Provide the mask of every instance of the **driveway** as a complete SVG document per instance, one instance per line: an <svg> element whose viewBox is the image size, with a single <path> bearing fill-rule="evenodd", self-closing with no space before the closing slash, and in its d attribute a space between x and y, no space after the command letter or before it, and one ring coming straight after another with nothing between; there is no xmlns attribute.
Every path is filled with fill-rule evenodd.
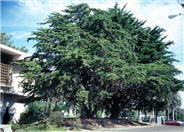
<svg viewBox="0 0 184 132"><path fill-rule="evenodd" d="M92 131L95 132L107 132L105 131L110 132L184 132L184 127L178 126L153 126L151 127L134 128L120 128L114 129L104 130Z"/></svg>

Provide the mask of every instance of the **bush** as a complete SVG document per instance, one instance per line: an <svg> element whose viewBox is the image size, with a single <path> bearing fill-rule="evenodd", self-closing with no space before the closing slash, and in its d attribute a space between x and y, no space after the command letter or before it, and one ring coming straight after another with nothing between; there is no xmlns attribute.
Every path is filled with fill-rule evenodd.
<svg viewBox="0 0 184 132"><path fill-rule="evenodd" d="M63 123L64 123L62 119L63 117L60 111L53 111L55 112L51 112L49 119L49 124L54 125L58 126L56 127L61 127Z"/></svg>
<svg viewBox="0 0 184 132"><path fill-rule="evenodd" d="M62 103L64 102L59 102L61 103L56 103L52 105L52 111L64 111L62 110L66 111L69 110L68 104Z"/></svg>
<svg viewBox="0 0 184 132"><path fill-rule="evenodd" d="M19 124L23 125L21 124L30 124L37 121L43 120L45 115L44 111L44 107L43 103L39 102L32 102L34 103L30 103L28 106L27 110L25 110L22 114L21 112L19 123Z"/></svg>
<svg viewBox="0 0 184 132"><path fill-rule="evenodd" d="M123 110L120 115L121 118L126 119L132 120L135 121L137 120L138 112L133 110L125 109L127 110Z"/></svg>
<svg viewBox="0 0 184 132"><path fill-rule="evenodd" d="M80 120L81 119L77 119L73 121L72 124L72 129L76 130L80 130L82 126L82 124Z"/></svg>
<svg viewBox="0 0 184 132"><path fill-rule="evenodd" d="M184 109L178 109L177 114L177 120L182 121L184 122Z"/></svg>
<svg viewBox="0 0 184 132"><path fill-rule="evenodd" d="M19 129L20 127L20 125L18 123L14 124L16 123L12 123L10 124L13 131Z"/></svg>
<svg viewBox="0 0 184 132"><path fill-rule="evenodd" d="M151 118L150 120L150 117L146 117L142 118L142 121L145 122L150 122Z"/></svg>

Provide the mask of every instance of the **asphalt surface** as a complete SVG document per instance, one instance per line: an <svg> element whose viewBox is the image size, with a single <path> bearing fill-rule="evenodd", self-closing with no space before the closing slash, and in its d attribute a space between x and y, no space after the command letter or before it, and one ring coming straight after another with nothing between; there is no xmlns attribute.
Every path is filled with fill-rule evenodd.
<svg viewBox="0 0 184 132"><path fill-rule="evenodd" d="M104 130L92 131L95 132L107 132L105 131L110 132L184 132L184 127L178 126L153 126L151 127L134 128L120 128L114 129Z"/></svg>

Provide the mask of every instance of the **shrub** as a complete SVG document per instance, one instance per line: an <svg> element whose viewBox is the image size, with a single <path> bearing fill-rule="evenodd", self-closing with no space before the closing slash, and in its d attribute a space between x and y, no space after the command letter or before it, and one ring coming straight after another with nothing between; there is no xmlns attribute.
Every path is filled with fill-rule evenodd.
<svg viewBox="0 0 184 132"><path fill-rule="evenodd" d="M62 117L63 119L63 117L60 111L53 111L55 112L51 112L49 119L49 124L54 125L58 126L56 127L61 127L63 123Z"/></svg>
<svg viewBox="0 0 184 132"><path fill-rule="evenodd" d="M37 121L43 120L45 115L44 112L44 107L43 103L39 102L32 102L34 103L30 103L27 108L27 110L22 113L21 112L19 123L19 124L23 125L21 124L30 124Z"/></svg>
<svg viewBox="0 0 184 132"><path fill-rule="evenodd" d="M178 109L176 117L177 117L177 120L184 122L184 109L180 109L182 108Z"/></svg>
<svg viewBox="0 0 184 132"><path fill-rule="evenodd" d="M142 118L142 121L145 122L150 122L151 118L150 120L150 117L146 117Z"/></svg>
<svg viewBox="0 0 184 132"><path fill-rule="evenodd" d="M81 120L79 119L77 119L73 121L72 124L72 129L76 130L80 130L82 126Z"/></svg>
<svg viewBox="0 0 184 132"><path fill-rule="evenodd" d="M56 103L52 105L52 111L64 111L62 110L67 111L69 109L68 104L61 102L60 103Z"/></svg>
<svg viewBox="0 0 184 132"><path fill-rule="evenodd" d="M10 124L13 131L19 129L20 127L21 126L17 123L12 123Z"/></svg>

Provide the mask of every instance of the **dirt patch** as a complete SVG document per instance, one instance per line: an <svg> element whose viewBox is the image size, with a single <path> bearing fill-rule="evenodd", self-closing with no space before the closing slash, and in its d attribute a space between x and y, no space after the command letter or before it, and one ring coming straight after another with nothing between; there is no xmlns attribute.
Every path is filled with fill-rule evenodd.
<svg viewBox="0 0 184 132"><path fill-rule="evenodd" d="M64 119L63 120L63 126L70 127L72 127L74 121L79 120L80 120L82 127L82 129L92 130L104 128L118 128L123 127L138 126L146 126L147 124L140 123L128 120L120 119L103 119L105 118L101 119L103 118L93 119L82 119L70 118L66 118Z"/></svg>

